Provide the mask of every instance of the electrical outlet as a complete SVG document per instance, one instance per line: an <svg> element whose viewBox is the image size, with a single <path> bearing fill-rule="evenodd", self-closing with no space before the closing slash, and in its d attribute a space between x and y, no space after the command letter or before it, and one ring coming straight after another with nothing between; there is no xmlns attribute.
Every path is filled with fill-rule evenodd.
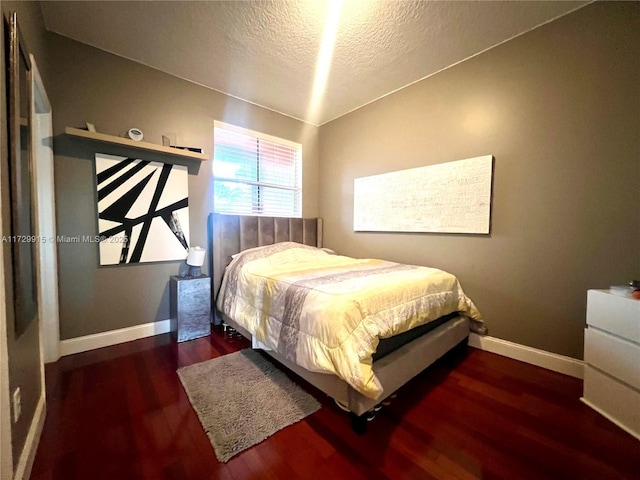
<svg viewBox="0 0 640 480"><path fill-rule="evenodd" d="M21 413L21 392L19 386L13 393L13 413L14 423L17 423L20 417Z"/></svg>

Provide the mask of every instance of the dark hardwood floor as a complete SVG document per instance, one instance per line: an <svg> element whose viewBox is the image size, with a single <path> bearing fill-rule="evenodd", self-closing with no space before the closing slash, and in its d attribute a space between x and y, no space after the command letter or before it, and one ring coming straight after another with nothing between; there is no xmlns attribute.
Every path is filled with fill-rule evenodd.
<svg viewBox="0 0 640 480"><path fill-rule="evenodd" d="M31 480L114 479L425 479L467 479L486 478L523 479L640 479L640 442L580 402L582 381L472 348L456 349L401 389L397 398L376 417L363 437L351 432L349 417L320 392L300 381L323 405L319 411L223 464L219 463L176 375L177 368L248 347L248 342L215 331L212 336L175 345L168 334L62 358L46 368L48 413L32 472Z"/></svg>

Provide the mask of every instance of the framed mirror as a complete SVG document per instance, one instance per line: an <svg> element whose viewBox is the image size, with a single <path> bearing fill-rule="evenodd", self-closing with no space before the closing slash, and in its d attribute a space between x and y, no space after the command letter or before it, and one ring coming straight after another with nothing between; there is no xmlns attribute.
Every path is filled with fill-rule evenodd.
<svg viewBox="0 0 640 480"><path fill-rule="evenodd" d="M16 337L20 336L37 316L38 309L37 300L36 253L37 245L33 174L31 143L31 125L32 121L30 112L31 96L31 64L28 51L20 32L16 13L5 15L5 30L8 48L7 56L8 70L7 82L8 124L9 172L10 179L9 192L11 207L11 220L7 239L11 245L14 320Z"/></svg>

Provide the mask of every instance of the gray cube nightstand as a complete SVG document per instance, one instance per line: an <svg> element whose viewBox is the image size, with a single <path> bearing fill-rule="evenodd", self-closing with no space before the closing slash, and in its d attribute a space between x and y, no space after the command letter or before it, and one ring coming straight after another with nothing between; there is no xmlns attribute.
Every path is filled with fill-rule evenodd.
<svg viewBox="0 0 640 480"><path fill-rule="evenodd" d="M171 329L173 338L180 342L210 335L211 331L211 280L209 276L202 276L195 278L180 278L172 275L170 282L170 303Z"/></svg>

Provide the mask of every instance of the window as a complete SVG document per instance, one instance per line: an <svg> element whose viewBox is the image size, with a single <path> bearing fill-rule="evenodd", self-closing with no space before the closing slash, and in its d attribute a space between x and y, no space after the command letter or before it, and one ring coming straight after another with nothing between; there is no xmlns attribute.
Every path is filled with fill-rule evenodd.
<svg viewBox="0 0 640 480"><path fill-rule="evenodd" d="M213 164L214 186L214 211L218 213L273 216L280 217L301 217L301 145L296 143L218 122L214 123L214 159Z"/></svg>

